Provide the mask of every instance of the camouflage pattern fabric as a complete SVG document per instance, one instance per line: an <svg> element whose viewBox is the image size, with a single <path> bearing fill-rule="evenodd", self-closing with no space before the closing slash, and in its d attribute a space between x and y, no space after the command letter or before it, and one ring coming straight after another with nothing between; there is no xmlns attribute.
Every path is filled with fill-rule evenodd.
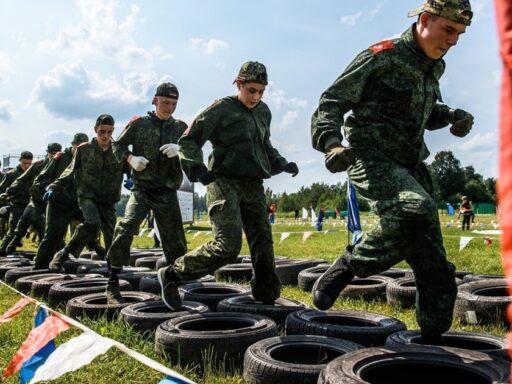
<svg viewBox="0 0 512 384"><path fill-rule="evenodd" d="M153 210L161 238L162 247L168 264L172 264L175 259L183 255L187 250L181 215L176 190L172 189L164 188L160 190L142 190L139 186L139 189L133 190L127 203L124 218L116 225L113 243L108 252L107 257L112 267L121 268L129 263L130 247L133 240L133 236L138 234L140 225L151 209Z"/></svg>
<svg viewBox="0 0 512 384"><path fill-rule="evenodd" d="M115 208L113 204L103 204L88 198L78 197L79 206L83 216L83 222L77 226L70 240L65 247L73 256L78 257L85 246L95 240L98 236L100 229L103 235L106 250L111 246L116 220Z"/></svg>
<svg viewBox="0 0 512 384"><path fill-rule="evenodd" d="M4 194L7 190L18 177L23 174L23 170L22 170L20 165L17 166L17 167L11 170L4 174L4 178L0 184L0 194ZM5 204L5 201L1 202Z"/></svg>
<svg viewBox="0 0 512 384"><path fill-rule="evenodd" d="M268 84L268 78L265 66L261 63L253 61L250 61L243 64L240 69L236 79L245 82L254 82L266 85Z"/></svg>
<svg viewBox="0 0 512 384"><path fill-rule="evenodd" d="M24 172L7 188L6 192L10 195L12 203L25 206L29 203L30 199L30 189L35 179L48 163L49 159L48 157L43 160L36 161L32 163L28 169Z"/></svg>
<svg viewBox="0 0 512 384"><path fill-rule="evenodd" d="M44 211L39 207L38 207L31 201L24 209L22 214L17 224L15 231L14 236L7 245L6 250L7 254L11 254L15 252L18 245L22 240L31 226L32 226L36 229L39 239L43 239L45 230L45 220Z"/></svg>
<svg viewBox="0 0 512 384"><path fill-rule="evenodd" d="M472 20L473 14L469 0L426 0L421 7L408 13L409 17L415 16L425 12L445 18L454 22L469 26Z"/></svg>
<svg viewBox="0 0 512 384"><path fill-rule="evenodd" d="M281 283L276 273L274 258L272 233L267 214L267 209L262 180L255 180L221 176L217 176L216 181L207 186L207 199L209 203L209 215L214 235L214 239L190 252L175 261L174 268L177 276L183 280L193 280L213 272L224 265L234 261L238 255L242 245L242 229L244 229L249 246L254 273L254 277L251 283L253 296L259 301L272 302L280 296Z"/></svg>
<svg viewBox="0 0 512 384"><path fill-rule="evenodd" d="M123 170L127 170L127 164L118 162L111 148L104 150L99 147L96 138L93 138L90 143L84 143L78 146L76 150L72 161L70 165L51 186L58 186L62 183L67 184L71 179L75 187L77 196L81 198L91 199L102 204L115 204L120 198L123 175Z"/></svg>
<svg viewBox="0 0 512 384"><path fill-rule="evenodd" d="M208 139L212 144L212 152L209 157L208 168L217 175L231 176L257 179L268 178L283 171L287 162L270 143L270 133L271 113L267 105L263 101L252 109L248 109L240 102L236 96L230 96L219 100L197 116L190 128L179 140L179 155L181 164L188 178L192 181L197 181L194 172L194 168L203 167L202 147Z"/></svg>
<svg viewBox="0 0 512 384"><path fill-rule="evenodd" d="M165 188L177 190L180 186L183 177L178 157L169 158L160 151L160 147L165 144L172 143L177 143L179 138L187 128L186 124L182 121L171 118L167 120L161 120L156 116L154 112L148 112L147 116L133 119L127 126L116 141L113 142L113 149L118 161L125 164L129 155L142 156L149 160L146 169L140 172L133 172L134 189L142 188L153 189ZM132 150L127 149L129 145L132 145Z"/></svg>
<svg viewBox="0 0 512 384"><path fill-rule="evenodd" d="M431 196L432 190L430 176L422 161L429 155L423 140L424 131L442 128L449 123L443 119L448 106L438 103L442 101L438 81L444 70L444 60L430 60L416 45L413 35L415 23L400 38L379 43L358 55L345 71L321 97L319 106L312 118L312 139L314 148L323 152L331 145L342 141L343 114L352 111L345 123L345 132L356 159L356 164L348 168L348 176L360 195L367 199L379 217L378 223L371 227L353 251L350 262L356 275L362 277L382 272L405 258L415 273L417 288L416 316L422 331L432 335L443 333L450 328L456 292L454 266L447 261L435 202Z"/></svg>
<svg viewBox="0 0 512 384"><path fill-rule="evenodd" d="M12 204L8 220L8 229L1 242L0 247L0 255L6 255L6 249L11 240L14 238L15 234L16 227L21 216L22 216L25 206L17 204Z"/></svg>

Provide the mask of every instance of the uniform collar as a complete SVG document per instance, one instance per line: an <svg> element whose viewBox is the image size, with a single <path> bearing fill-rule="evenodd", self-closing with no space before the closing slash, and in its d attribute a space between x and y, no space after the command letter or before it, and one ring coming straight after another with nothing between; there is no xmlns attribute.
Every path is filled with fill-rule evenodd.
<svg viewBox="0 0 512 384"><path fill-rule="evenodd" d="M415 33L417 23L413 23L409 28L402 33L401 38L405 45L419 60L423 67L427 69L432 69L436 72L436 76L438 79L444 70L445 64L443 58L435 60L427 56L417 43L414 35Z"/></svg>

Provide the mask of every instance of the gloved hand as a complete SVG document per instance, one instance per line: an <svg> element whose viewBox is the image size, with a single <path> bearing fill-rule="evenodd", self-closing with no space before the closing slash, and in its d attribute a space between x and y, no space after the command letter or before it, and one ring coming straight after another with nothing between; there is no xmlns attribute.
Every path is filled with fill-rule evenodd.
<svg viewBox="0 0 512 384"><path fill-rule="evenodd" d="M450 127L450 131L454 136L459 137L465 137L470 131L473 125L474 117L469 113L461 109L456 109L454 110L450 109L448 113L448 122L452 123L452 126Z"/></svg>
<svg viewBox="0 0 512 384"><path fill-rule="evenodd" d="M299 172L299 170L297 164L294 162L289 162L284 168L284 172L292 174L292 177L295 177Z"/></svg>
<svg viewBox="0 0 512 384"><path fill-rule="evenodd" d="M53 192L53 190L49 189L44 194L42 198L42 201L45 202L51 201Z"/></svg>
<svg viewBox="0 0 512 384"><path fill-rule="evenodd" d="M178 155L178 145L173 143L168 143L170 144L165 144L160 147L160 151L168 157L170 158L174 157Z"/></svg>
<svg viewBox="0 0 512 384"><path fill-rule="evenodd" d="M205 167L201 167L195 171L195 175L198 181L199 181L205 186L216 180L216 177L214 173L210 171Z"/></svg>
<svg viewBox="0 0 512 384"><path fill-rule="evenodd" d="M342 146L339 146L328 149L325 155L325 165L328 170L332 173L343 172L347 170L351 165L355 164L355 157L351 148L347 148Z"/></svg>
<svg viewBox="0 0 512 384"><path fill-rule="evenodd" d="M123 184L124 188L128 189L126 190L131 190L133 188L134 184L133 180L128 178L126 179L125 179Z"/></svg>
<svg viewBox="0 0 512 384"><path fill-rule="evenodd" d="M140 172L144 170L149 162L149 160L142 156L136 156L132 155L128 161L129 163L135 171Z"/></svg>
<svg viewBox="0 0 512 384"><path fill-rule="evenodd" d="M11 206L8 205L0 207L0 215L5 215L10 211L10 207Z"/></svg>

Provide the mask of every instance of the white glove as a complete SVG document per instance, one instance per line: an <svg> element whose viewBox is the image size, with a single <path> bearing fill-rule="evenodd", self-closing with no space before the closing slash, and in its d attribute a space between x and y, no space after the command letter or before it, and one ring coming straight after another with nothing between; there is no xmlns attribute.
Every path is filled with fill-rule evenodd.
<svg viewBox="0 0 512 384"><path fill-rule="evenodd" d="M0 208L0 215L5 215L8 211L9 210L8 206L4 206Z"/></svg>
<svg viewBox="0 0 512 384"><path fill-rule="evenodd" d="M168 157L170 158L174 157L178 155L178 151L179 147L178 145L173 143L168 143L170 144L165 144L160 147L160 151Z"/></svg>
<svg viewBox="0 0 512 384"><path fill-rule="evenodd" d="M149 162L149 160L142 156L136 156L132 155L129 161L129 163L135 171L139 172L144 170Z"/></svg>

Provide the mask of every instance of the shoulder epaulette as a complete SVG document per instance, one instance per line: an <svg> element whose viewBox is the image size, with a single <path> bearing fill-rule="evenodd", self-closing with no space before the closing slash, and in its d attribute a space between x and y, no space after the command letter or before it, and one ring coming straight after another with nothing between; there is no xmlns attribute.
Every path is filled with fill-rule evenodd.
<svg viewBox="0 0 512 384"><path fill-rule="evenodd" d="M131 124L137 120L141 118L141 116L140 115L136 115L134 116L133 116L130 120L128 124Z"/></svg>
<svg viewBox="0 0 512 384"><path fill-rule="evenodd" d="M90 142L86 142L79 144L77 148L78 148L90 145Z"/></svg>
<svg viewBox="0 0 512 384"><path fill-rule="evenodd" d="M61 158L64 153L62 152L58 152L54 154L53 159L56 159L57 160Z"/></svg>
<svg viewBox="0 0 512 384"><path fill-rule="evenodd" d="M392 49L396 46L392 40L384 40L369 47L368 49L372 51L375 54L379 53L383 51Z"/></svg>

